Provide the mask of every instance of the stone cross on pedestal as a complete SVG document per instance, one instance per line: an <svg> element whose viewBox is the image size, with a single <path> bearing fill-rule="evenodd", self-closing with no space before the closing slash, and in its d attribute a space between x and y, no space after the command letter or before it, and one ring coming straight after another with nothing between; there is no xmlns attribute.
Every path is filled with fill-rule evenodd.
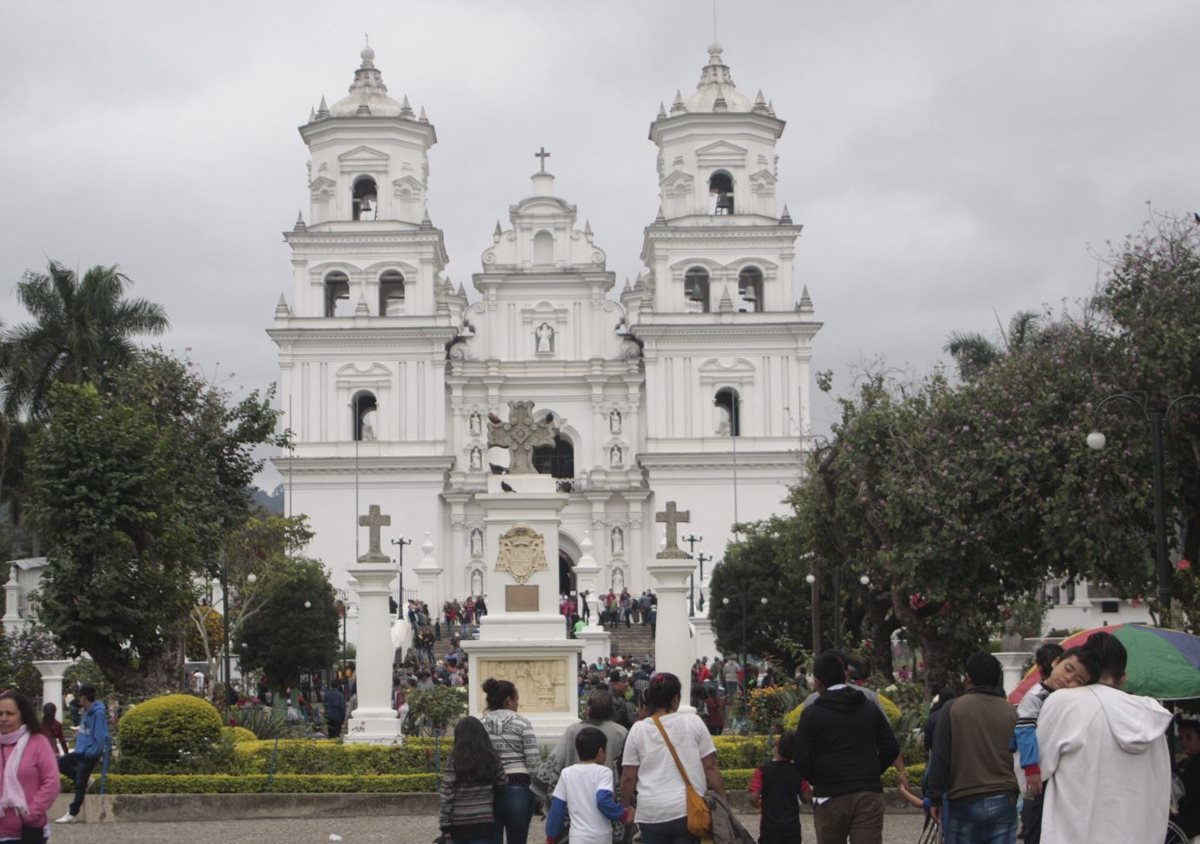
<svg viewBox="0 0 1200 844"><path fill-rule="evenodd" d="M358 558L359 562L390 563L391 558L381 551L380 527L391 525L390 515L381 514L381 509L379 505L369 505L368 514L359 516L359 525L369 528L369 548L366 554L362 555Z"/></svg>
<svg viewBox="0 0 1200 844"><path fill-rule="evenodd" d="M533 401L511 401L507 403L510 409L509 422L502 422L489 416L489 428L488 443L489 447L499 447L508 449L510 453L509 473L514 475L538 474L532 462L532 450L538 446L552 446L554 442L554 429L549 423L535 421L532 416Z"/></svg>
<svg viewBox="0 0 1200 844"><path fill-rule="evenodd" d="M656 555L661 559L690 559L689 555L680 549L677 543L677 524L690 522L690 511L677 511L676 501L667 501L665 511L656 513L656 522L665 524L666 538L666 547Z"/></svg>

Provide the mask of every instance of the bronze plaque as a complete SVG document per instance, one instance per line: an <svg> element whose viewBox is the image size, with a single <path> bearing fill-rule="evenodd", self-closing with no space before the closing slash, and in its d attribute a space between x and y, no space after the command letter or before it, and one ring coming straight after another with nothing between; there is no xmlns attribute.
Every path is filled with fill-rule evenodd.
<svg viewBox="0 0 1200 844"><path fill-rule="evenodd" d="M505 609L507 613L520 612L537 612L539 608L539 588L535 585L505 585Z"/></svg>

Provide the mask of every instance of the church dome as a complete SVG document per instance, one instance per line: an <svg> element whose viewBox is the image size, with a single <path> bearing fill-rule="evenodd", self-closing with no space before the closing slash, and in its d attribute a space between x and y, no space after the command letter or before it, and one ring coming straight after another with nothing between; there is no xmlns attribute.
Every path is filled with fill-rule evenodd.
<svg viewBox="0 0 1200 844"><path fill-rule="evenodd" d="M355 72L355 78L349 89L349 94L328 108L330 117L375 116L400 117L412 117L413 113L407 102L401 103L389 97L380 72L373 64L375 52L368 44L361 52L361 65Z"/></svg>
<svg viewBox="0 0 1200 844"><path fill-rule="evenodd" d="M753 111L755 104L750 98L737 90L729 70L722 60L722 47L715 42L708 47L709 62L702 70L702 74L696 92L681 102L688 113L702 113L725 112L744 113Z"/></svg>

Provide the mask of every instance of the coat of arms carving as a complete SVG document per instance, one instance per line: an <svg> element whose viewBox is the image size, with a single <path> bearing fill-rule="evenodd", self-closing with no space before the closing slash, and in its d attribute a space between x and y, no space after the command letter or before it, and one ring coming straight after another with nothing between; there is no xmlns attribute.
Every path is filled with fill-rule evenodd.
<svg viewBox="0 0 1200 844"><path fill-rule="evenodd" d="M527 526L514 526L507 531L499 538L499 551L496 567L496 571L506 571L519 583L525 583L535 572L548 570L545 554L544 538L541 534Z"/></svg>

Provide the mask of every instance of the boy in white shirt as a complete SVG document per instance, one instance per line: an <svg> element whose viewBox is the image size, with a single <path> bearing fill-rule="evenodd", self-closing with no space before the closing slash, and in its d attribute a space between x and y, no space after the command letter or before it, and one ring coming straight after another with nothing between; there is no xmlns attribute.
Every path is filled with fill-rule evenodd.
<svg viewBox="0 0 1200 844"><path fill-rule="evenodd" d="M553 844L562 833L567 812L570 812L570 841L574 844L612 844L612 821L628 825L633 822L634 811L624 809L614 795L613 773L606 765L607 736L598 728L588 727L580 731L575 738L575 749L581 761L562 770L552 797L551 805L546 824L546 844Z"/></svg>

